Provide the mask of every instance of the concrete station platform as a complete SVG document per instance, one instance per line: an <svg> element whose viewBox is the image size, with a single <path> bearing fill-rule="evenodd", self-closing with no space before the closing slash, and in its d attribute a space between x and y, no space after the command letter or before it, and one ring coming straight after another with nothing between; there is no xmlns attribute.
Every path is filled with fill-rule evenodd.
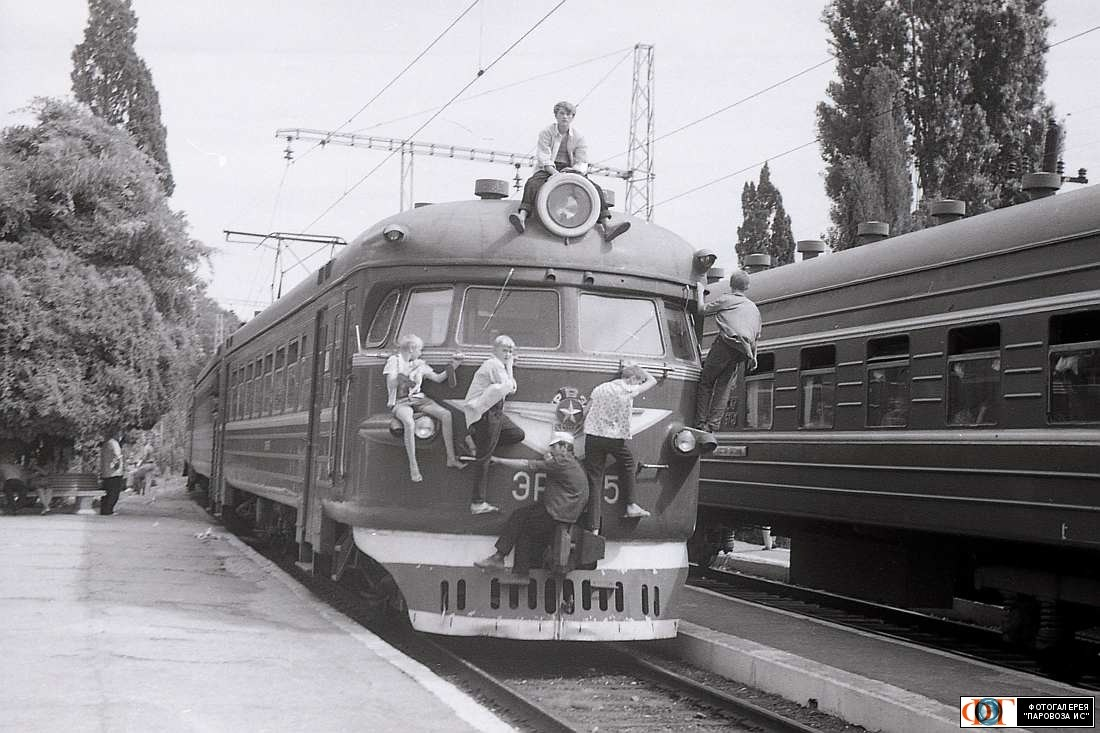
<svg viewBox="0 0 1100 733"><path fill-rule="evenodd" d="M686 588L680 608L681 620L679 637L664 643L691 663L752 687L807 705L812 698L819 709L870 730L886 733L944 733L960 730L960 696L1096 696L1096 693L1024 673L1017 673L943 652L922 649L910 643L885 639L827 622L804 619L784 611L766 609L701 589ZM769 549L738 542L721 566L771 578L782 577L789 560L789 550ZM1041 728L1045 731L1081 729Z"/></svg>
<svg viewBox="0 0 1100 733"><path fill-rule="evenodd" d="M113 516L53 513L44 517L32 510L0 518L0 671L4 694L0 723L1 731L109 732L366 730L439 731L503 731L511 728L463 692L317 600L253 550L218 528L184 494L181 480L162 481L156 496L123 496Z"/></svg>

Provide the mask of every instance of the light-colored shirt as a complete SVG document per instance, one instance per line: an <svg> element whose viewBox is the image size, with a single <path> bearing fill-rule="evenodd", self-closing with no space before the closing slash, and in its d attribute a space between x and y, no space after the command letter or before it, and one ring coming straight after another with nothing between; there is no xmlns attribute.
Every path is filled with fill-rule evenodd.
<svg viewBox="0 0 1100 733"><path fill-rule="evenodd" d="M585 175L589 169L587 144L584 138L575 127L571 127L567 137L562 134L555 123L539 133L536 154L536 165L537 169L554 168L563 139L567 139L565 147L571 161L571 167Z"/></svg>
<svg viewBox="0 0 1100 733"><path fill-rule="evenodd" d="M621 378L602 383L595 387L591 394L584 425L585 434L609 438L630 439L632 435L631 428L631 414L633 407L633 400L640 392L642 384L631 384Z"/></svg>
<svg viewBox="0 0 1100 733"><path fill-rule="evenodd" d="M740 341L746 350L752 366L756 364L757 344L760 336L762 324L760 313L756 305L744 293L732 292L721 295L704 305L704 315L713 315L720 330L720 335L726 338L728 343L732 341Z"/></svg>
<svg viewBox="0 0 1100 733"><path fill-rule="evenodd" d="M101 478L106 478L123 476L123 467L122 452L119 442L113 438L110 438L102 443L100 447L100 474Z"/></svg>
<svg viewBox="0 0 1100 733"><path fill-rule="evenodd" d="M517 384L506 365L494 355L485 360L476 371L466 394L463 409L468 427L481 419L487 410L517 390Z"/></svg>
<svg viewBox="0 0 1100 733"><path fill-rule="evenodd" d="M396 376L398 380L396 399L422 397L422 383L425 370L431 371L431 367L422 359L407 360L398 352L390 356L387 360L383 373L387 376Z"/></svg>

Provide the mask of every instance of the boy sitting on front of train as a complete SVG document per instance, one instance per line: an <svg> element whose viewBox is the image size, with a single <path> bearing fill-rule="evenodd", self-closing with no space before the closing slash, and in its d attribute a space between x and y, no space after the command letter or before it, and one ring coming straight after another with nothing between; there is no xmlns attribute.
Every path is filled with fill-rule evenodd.
<svg viewBox="0 0 1100 733"><path fill-rule="evenodd" d="M602 497L607 455L614 458L625 503L624 518L643 518L651 514L636 503L634 497L635 473L635 458L626 443L631 437L631 416L634 398L655 386L657 382L644 368L636 364L628 364L623 368L621 378L604 382L593 389L585 418L585 458L584 465L592 495ZM591 517L594 527L598 528L598 517ZM594 507L597 512L600 501L594 501Z"/></svg>
<svg viewBox="0 0 1100 733"><path fill-rule="evenodd" d="M462 470L465 466L455 457L452 417L449 411L425 395L421 390L424 377L438 384L448 378L447 371L436 372L420 357L423 347L423 339L413 334L406 334L399 339L399 352L389 357L384 368L388 391L387 405L404 428L404 442L408 459L411 482L422 482L415 450L414 413L418 411L439 420L447 458L446 466ZM452 357L453 362L458 360L457 355Z"/></svg>
<svg viewBox="0 0 1100 733"><path fill-rule="evenodd" d="M588 482L584 470L573 453L574 438L570 433L553 432L548 452L542 460L512 459L492 456L489 461L506 467L533 472L544 471L547 477L546 487L540 501L518 508L508 518L496 544L496 551L488 557L474 563L476 567L492 570L504 570L506 556L515 549L513 573L518 576L527 576L532 565L540 565L543 553L552 540L556 522L575 523L587 507L589 494Z"/></svg>

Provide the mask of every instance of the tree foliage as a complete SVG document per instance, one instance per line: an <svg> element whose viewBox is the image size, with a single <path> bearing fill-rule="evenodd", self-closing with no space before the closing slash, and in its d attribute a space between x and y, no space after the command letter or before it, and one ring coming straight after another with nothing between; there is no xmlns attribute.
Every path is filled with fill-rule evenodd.
<svg viewBox="0 0 1100 733"><path fill-rule="evenodd" d="M134 138L139 148L157 162L159 179L166 194L170 196L175 189L167 154L166 130L161 121L159 96L146 63L135 51L137 18L132 9L130 0L89 0L89 18L82 41L72 52L73 69L71 77L75 99L88 105L95 114L111 124L124 127Z"/></svg>
<svg viewBox="0 0 1100 733"><path fill-rule="evenodd" d="M195 270L206 249L188 236L185 217L171 211L157 177L157 165L126 134L78 106L53 100L37 100L33 107L38 124L11 127L0 133L0 312L0 437L13 437L28 442L43 435L85 438L131 425L150 426L164 413L179 376L180 355L191 351L194 338L194 301L202 292Z"/></svg>
<svg viewBox="0 0 1100 733"><path fill-rule="evenodd" d="M743 224L737 228L738 240L735 247L739 262L743 261L745 256L752 253L766 253L771 255L773 266L791 263L794 257L794 242L790 217L783 206L782 195L771 181L769 165L765 163L761 170L759 183L749 182L743 187L742 200Z"/></svg>
<svg viewBox="0 0 1100 733"><path fill-rule="evenodd" d="M851 245L858 222L878 219L890 223L892 234L911 229L911 171L915 171L924 199L955 198L966 200L972 213L1013 203L1019 191L1019 174L1037 166L1041 154L1043 124L1051 114L1042 93L1047 27L1043 0L832 0L823 17L830 31L839 78L828 86L829 101L818 106L818 123L826 169L826 190L832 201L830 242L835 249Z"/></svg>

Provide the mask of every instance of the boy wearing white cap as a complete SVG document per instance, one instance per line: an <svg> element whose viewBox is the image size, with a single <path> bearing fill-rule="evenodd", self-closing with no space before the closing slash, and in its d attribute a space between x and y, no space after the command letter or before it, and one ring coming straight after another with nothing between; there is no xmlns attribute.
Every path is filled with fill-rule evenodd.
<svg viewBox="0 0 1100 733"><path fill-rule="evenodd" d="M515 549L513 573L522 576L527 575L531 566L540 564L543 551L550 543L556 522L575 523L587 506L589 493L588 481L584 470L573 454L574 437L569 433L553 432L548 454L541 460L514 459L495 457L489 459L494 463L519 470L544 471L547 476L546 489L540 501L517 509L508 518L496 544L496 552L483 560L475 562L475 566L487 569L503 569L506 556Z"/></svg>

